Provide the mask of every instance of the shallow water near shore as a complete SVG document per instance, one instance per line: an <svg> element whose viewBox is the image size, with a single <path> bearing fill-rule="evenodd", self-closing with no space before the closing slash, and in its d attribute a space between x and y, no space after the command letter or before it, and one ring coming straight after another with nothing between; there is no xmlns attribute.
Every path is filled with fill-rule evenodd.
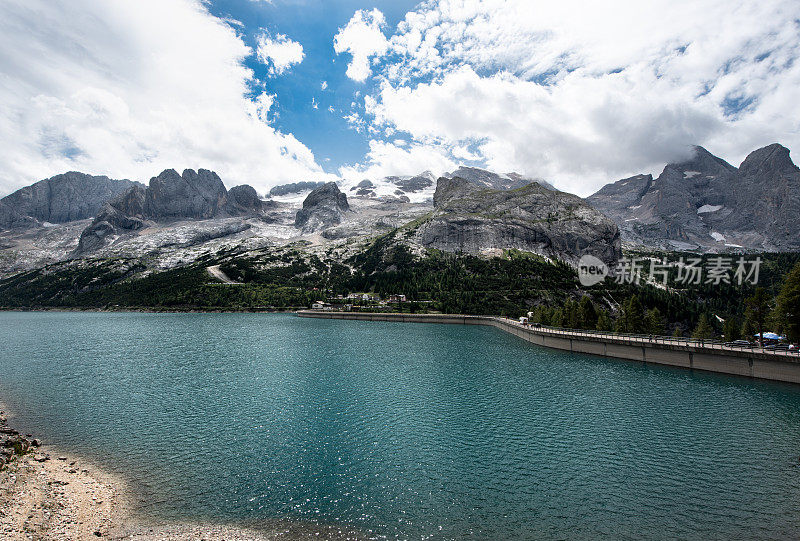
<svg viewBox="0 0 800 541"><path fill-rule="evenodd" d="M406 539L717 538L783 538L800 536L800 465L800 387L539 349L495 328L308 319L282 314L13 313L0 313L0 397L15 412L14 425L60 447L88 457L129 480L138 512L163 521L212 521L254 524L279 520L345 525L377 537Z"/></svg>

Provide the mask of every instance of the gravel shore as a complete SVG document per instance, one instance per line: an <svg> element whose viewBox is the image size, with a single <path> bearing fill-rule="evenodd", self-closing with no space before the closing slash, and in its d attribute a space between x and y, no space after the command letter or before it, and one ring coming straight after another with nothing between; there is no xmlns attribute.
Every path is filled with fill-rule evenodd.
<svg viewBox="0 0 800 541"><path fill-rule="evenodd" d="M40 448L31 453L16 457L0 475L0 538L11 540L83 540L107 536L115 529L118 512L121 508L115 484L93 467L63 455L57 455L52 449Z"/></svg>
<svg viewBox="0 0 800 541"><path fill-rule="evenodd" d="M301 540L310 539L359 540L368 538L360 533L346 530L334 525L326 526L277 521L251 529L218 524L156 524L132 513L127 496L128 490L124 481L109 474L87 461L63 453L9 427L4 414L0 410L0 450L4 450L0 464L0 538L4 541L77 541L96 539L109 539L129 541L164 541L168 540L223 541Z"/></svg>

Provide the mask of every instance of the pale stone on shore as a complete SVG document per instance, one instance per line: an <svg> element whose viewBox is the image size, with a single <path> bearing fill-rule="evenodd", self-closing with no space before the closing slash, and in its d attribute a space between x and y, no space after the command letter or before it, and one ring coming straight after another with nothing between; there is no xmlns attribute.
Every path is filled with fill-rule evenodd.
<svg viewBox="0 0 800 541"><path fill-rule="evenodd" d="M151 524L143 517L133 515L128 498L130 493L123 479L107 474L97 467L92 467L76 457L56 453L56 449L31 444L29 439L7 425L5 415L0 410L0 434L2 438L0 470L0 541L80 541L99 538L133 541L177 540L240 541L315 539L345 540L350 539L365 539L364 535L333 525L322 525L277 521L259 525L257 530L217 524ZM58 460L49 460L52 454Z"/></svg>
<svg viewBox="0 0 800 541"><path fill-rule="evenodd" d="M85 475L77 476L60 462L50 461L46 454L26 455L18 458L9 464L8 469L0 474L0 539L11 541L36 540L68 541L88 539L97 537L96 532L103 536L114 528L113 506L117 497L116 491L110 482Z"/></svg>

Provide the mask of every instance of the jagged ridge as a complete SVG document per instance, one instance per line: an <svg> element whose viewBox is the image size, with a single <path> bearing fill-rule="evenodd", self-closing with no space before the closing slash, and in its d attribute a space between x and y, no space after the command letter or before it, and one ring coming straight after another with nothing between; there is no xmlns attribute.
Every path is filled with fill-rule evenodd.
<svg viewBox="0 0 800 541"><path fill-rule="evenodd" d="M640 175L621 180L606 186L588 198L587 202L613 219L621 229L623 240L652 247L685 249L690 248L712 249L744 248L772 251L797 251L800 247L800 171L790 159L788 149L776 143L752 152L738 169L700 147L695 147L693 156L684 162L668 164L655 180L649 175Z"/></svg>

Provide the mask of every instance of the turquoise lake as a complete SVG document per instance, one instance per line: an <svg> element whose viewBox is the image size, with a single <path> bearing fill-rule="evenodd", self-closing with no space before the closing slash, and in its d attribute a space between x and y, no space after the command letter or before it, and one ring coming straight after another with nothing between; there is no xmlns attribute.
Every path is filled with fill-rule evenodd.
<svg viewBox="0 0 800 541"><path fill-rule="evenodd" d="M125 476L135 490L139 512L165 520L211 520L251 524L277 519L344 524L382 539L707 539L798 538L800 528L800 387L542 349L494 328L306 319L280 314L0 313L0 398L15 414L13 424L69 451L91 457L107 469Z"/></svg>

